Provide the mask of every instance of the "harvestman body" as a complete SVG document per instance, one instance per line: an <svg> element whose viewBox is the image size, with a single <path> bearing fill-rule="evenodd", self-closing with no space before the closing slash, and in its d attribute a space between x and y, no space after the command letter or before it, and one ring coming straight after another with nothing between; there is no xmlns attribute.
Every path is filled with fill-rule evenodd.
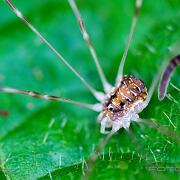
<svg viewBox="0 0 180 180"><path fill-rule="evenodd" d="M121 128L126 128L124 129L129 130L130 123L133 121L137 121L142 122L143 120L139 118L139 114L148 104L151 99L152 95L157 84L161 73L161 69L157 75L154 79L148 93L143 81L133 76L123 76L123 69L127 54L130 46L140 9L142 4L142 0L136 0L136 4L133 18L128 39L123 55L119 68L116 80L115 86L113 87L108 83L105 77L100 65L95 51L93 45L85 28L82 18L76 5L74 0L69 0L69 3L78 21L81 32L85 41L86 41L95 64L97 68L98 73L104 89L104 92L99 92L94 89L66 60L42 35L36 28L29 23L29 22L22 14L12 3L10 0L6 0L6 2L17 16L39 37L55 54L84 84L90 91L99 103L95 104L89 104L76 101L59 97L47 95L35 92L30 91L20 90L8 87L0 87L0 91L10 93L18 94L22 94L46 100L60 101L82 106L90 109L94 111L99 112L98 121L101 125L100 131L104 134L108 133L108 136L104 140L99 146L94 154L90 158L90 163L94 162L97 158L98 152L102 150L105 145L112 135L116 132ZM91 167L87 170L87 174L91 172L92 168ZM111 131L106 131L106 128L111 128Z"/></svg>
<svg viewBox="0 0 180 180"><path fill-rule="evenodd" d="M147 90L143 82L135 77L131 76L124 76L120 82L120 84L115 87L110 93L103 104L103 109L99 116L98 115L98 120L101 124L101 133L106 133L105 128L108 127L106 128L112 127L112 131L115 132L122 128L128 129L131 121L138 121L139 118L138 113L139 113L143 110L145 106L144 101L147 95Z"/></svg>

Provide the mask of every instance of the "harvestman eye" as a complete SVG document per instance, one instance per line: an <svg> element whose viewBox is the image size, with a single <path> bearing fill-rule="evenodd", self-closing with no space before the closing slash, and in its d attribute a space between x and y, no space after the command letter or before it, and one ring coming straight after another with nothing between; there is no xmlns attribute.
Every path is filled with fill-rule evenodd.
<svg viewBox="0 0 180 180"><path fill-rule="evenodd" d="M107 108L111 111L114 109L111 107Z"/></svg>
<svg viewBox="0 0 180 180"><path fill-rule="evenodd" d="M144 119L139 117L139 113L148 106L149 103L160 78L162 69L160 69L154 79L149 89L147 89L143 81L138 78L131 75L124 75L123 72L125 62L131 43L135 29L142 4L142 0L136 0L135 7L129 34L127 42L120 63L114 86L109 84L101 67L95 50L80 13L76 4L74 0L68 0L69 4L78 22L79 28L86 43L96 67L103 89L103 92L99 92L82 77L79 72L75 70L60 52L56 50L54 46L32 25L16 7L10 0L6 0L6 2L18 18L26 25L30 28L32 32L40 38L49 48L56 56L58 60L65 64L68 69L82 82L96 99L98 103L94 104L90 104L82 102L76 101L66 98L61 97L53 96L32 91L22 90L10 87L0 87L0 91L2 92L25 95L45 100L56 101L64 102L80 106L95 111L99 113L98 120L100 124L100 132L103 134L108 134L104 139L97 147L95 151L90 155L88 162L88 168L86 169L84 179L88 179L90 177L99 153L101 152L113 135L119 131L119 129L124 128L130 136L132 141L136 143L130 131L129 127L132 122L137 122L147 124L155 128L163 134L167 134L169 133L168 129L162 128L150 120L145 121ZM179 137L172 133L172 137L179 143ZM115 106L117 107L116 111L113 111ZM110 128L112 129L109 131L105 130Z"/></svg>

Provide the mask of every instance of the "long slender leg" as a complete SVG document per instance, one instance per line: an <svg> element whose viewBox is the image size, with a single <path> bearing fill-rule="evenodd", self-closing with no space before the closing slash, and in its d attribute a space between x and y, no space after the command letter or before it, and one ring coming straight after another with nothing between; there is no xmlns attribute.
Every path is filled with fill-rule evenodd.
<svg viewBox="0 0 180 180"><path fill-rule="evenodd" d="M159 132L163 134L168 136L168 137L172 139L179 144L180 144L180 135L176 132L173 131L168 128L162 126L153 121L154 120L149 119L145 120L145 119L140 118L138 122L145 124L153 128L154 128Z"/></svg>
<svg viewBox="0 0 180 180"><path fill-rule="evenodd" d="M68 0L71 7L77 19L81 33L82 33L83 37L87 44L89 48L91 54L95 63L100 78L103 86L104 87L104 91L107 93L111 90L111 86L107 81L104 74L102 69L99 63L99 60L98 59L95 51L91 40L90 39L89 35L86 30L83 20L76 4L74 0Z"/></svg>
<svg viewBox="0 0 180 180"><path fill-rule="evenodd" d="M138 152L141 153L143 159L146 159L146 155L145 155L143 147L141 145L135 137L130 129L126 129L126 131L130 139L135 146Z"/></svg>
<svg viewBox="0 0 180 180"><path fill-rule="evenodd" d="M152 82L148 92L148 95L146 99L141 106L141 111L146 108L150 101L154 92L155 88L158 84L158 82L160 78L164 68L166 66L167 62L165 60L164 62L159 70L156 75Z"/></svg>
<svg viewBox="0 0 180 180"><path fill-rule="evenodd" d="M103 141L99 143L99 144L95 150L90 156L87 163L87 169L85 170L85 174L86 175L82 176L82 180L88 180L90 177L94 168L96 161L98 157L99 153L101 153L104 148L106 145L110 140L115 133L116 132L111 131L103 140Z"/></svg>
<svg viewBox="0 0 180 180"><path fill-rule="evenodd" d="M166 94L167 89L169 82L169 81L174 70L179 63L180 65L180 55L178 55L174 57L170 62L164 72L161 79L158 90L158 96L159 100L163 100Z"/></svg>
<svg viewBox="0 0 180 180"><path fill-rule="evenodd" d="M135 10L134 11L134 15L132 21L130 30L127 43L125 47L125 50L124 50L122 58L119 66L118 73L116 79L116 84L119 84L123 76L123 70L125 62L127 55L131 42L134 32L137 21L137 20L141 6L142 6L142 0L136 0Z"/></svg>
<svg viewBox="0 0 180 180"><path fill-rule="evenodd" d="M132 142L135 146L138 152L141 154L142 160L145 160L143 161L143 165L146 169L146 167L149 167L148 161L149 159L147 157L147 153L144 149L143 147L135 137L130 129L129 131L128 129L127 133ZM158 161L157 160L154 153L151 148L148 147L148 148L150 151L154 159L156 164L157 164Z"/></svg>
<svg viewBox="0 0 180 180"><path fill-rule="evenodd" d="M87 84L87 81L75 70L58 51L54 48L52 44L49 43L45 37L43 37L43 35L28 21L23 15L15 6L11 1L12 0L6 0L6 2L12 10L16 15L18 17L35 33L47 46L51 49L60 60L62 60L63 63L78 77L85 85L91 92L98 101L102 101L104 97L104 94L95 90L88 82Z"/></svg>
<svg viewBox="0 0 180 180"><path fill-rule="evenodd" d="M33 97L33 98L37 98L45 100L53 101L57 101L64 102L80 106L90 109L94 111L99 112L101 111L101 104L93 104L95 105L79 102L80 101L76 101L69 99L63 98L55 96L50 96L46 94L43 94L36 92L24 90L14 89L16 88L4 87L0 87L0 92L3 92L15 94L20 94Z"/></svg>

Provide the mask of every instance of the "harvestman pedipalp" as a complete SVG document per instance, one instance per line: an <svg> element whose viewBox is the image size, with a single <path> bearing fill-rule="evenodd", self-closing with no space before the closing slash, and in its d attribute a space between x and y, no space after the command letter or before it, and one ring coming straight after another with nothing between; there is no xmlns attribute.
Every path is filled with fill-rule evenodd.
<svg viewBox="0 0 180 180"><path fill-rule="evenodd" d="M145 108L146 108L150 101L155 88L156 87L162 71L162 69L159 70L151 85L148 93L143 81L133 76L123 76L123 70L128 51L131 43L140 9L142 5L142 0L136 0L134 14L127 42L119 68L117 76L114 87L109 84L106 79L100 65L95 51L92 43L87 32L81 16L79 11L74 1L75 0L69 0L69 3L78 21L80 29L82 33L83 37L87 44L94 61L101 81L105 92L100 92L95 89L81 76L53 46L43 36L23 15L15 6L10 0L6 0L6 2L10 7L13 12L47 45L64 64L79 78L90 91L95 98L97 99L98 103L96 104L89 104L76 101L59 97L46 95L41 93L17 89L9 87L0 87L0 91L8 93L21 94L45 100L58 101L69 103L87 108L100 113L98 117L98 121L101 125L101 133L108 134L101 144L100 143L96 150L90 157L88 165L88 169L86 171L86 178L90 176L91 173L99 152L101 152L104 147L112 136L121 128L125 128L130 135L129 126L132 121L138 122L142 122L147 124L144 120L140 118L138 114ZM158 126L155 126L153 121L149 121L148 125L152 126L159 130L163 133L167 134L167 129L163 129ZM112 128L110 132L105 130L107 128Z"/></svg>

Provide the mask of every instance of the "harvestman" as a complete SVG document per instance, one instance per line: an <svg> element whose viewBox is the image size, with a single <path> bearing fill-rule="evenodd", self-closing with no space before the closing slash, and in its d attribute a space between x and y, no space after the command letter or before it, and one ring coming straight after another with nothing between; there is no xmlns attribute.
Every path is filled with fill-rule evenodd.
<svg viewBox="0 0 180 180"><path fill-rule="evenodd" d="M159 125L154 124L154 122L149 121L148 123L141 119L138 114L144 109L146 108L150 101L155 88L157 85L161 72L160 70L154 79L152 83L148 93L143 81L133 76L123 76L123 70L128 51L131 43L140 9L142 4L142 0L136 0L135 10L129 34L128 39L119 67L114 87L113 85L112 87L107 81L101 67L92 43L86 29L79 11L74 1L75 0L69 0L69 3L77 19L81 33L89 49L97 69L104 91L105 92L100 92L95 89L73 68L63 56L62 54L58 52L48 40L31 24L15 6L10 0L6 0L6 2L14 13L41 39L70 70L76 75L89 90L99 103L93 104L89 104L60 97L54 96L49 96L49 95L31 91L21 90L9 87L0 87L0 91L8 93L21 94L45 100L59 101L81 106L97 112L99 112L98 121L101 127L100 132L104 134L108 134L104 140L99 145L94 153L90 156L89 161L88 167L86 171L86 178L88 178L93 169L93 165L98 157L98 153L102 151L102 150L109 140L120 128L125 128L130 135L129 125L132 121L145 123L154 127L162 132L166 134L168 130L164 129L160 129ZM111 131L107 131L107 129L111 128Z"/></svg>

